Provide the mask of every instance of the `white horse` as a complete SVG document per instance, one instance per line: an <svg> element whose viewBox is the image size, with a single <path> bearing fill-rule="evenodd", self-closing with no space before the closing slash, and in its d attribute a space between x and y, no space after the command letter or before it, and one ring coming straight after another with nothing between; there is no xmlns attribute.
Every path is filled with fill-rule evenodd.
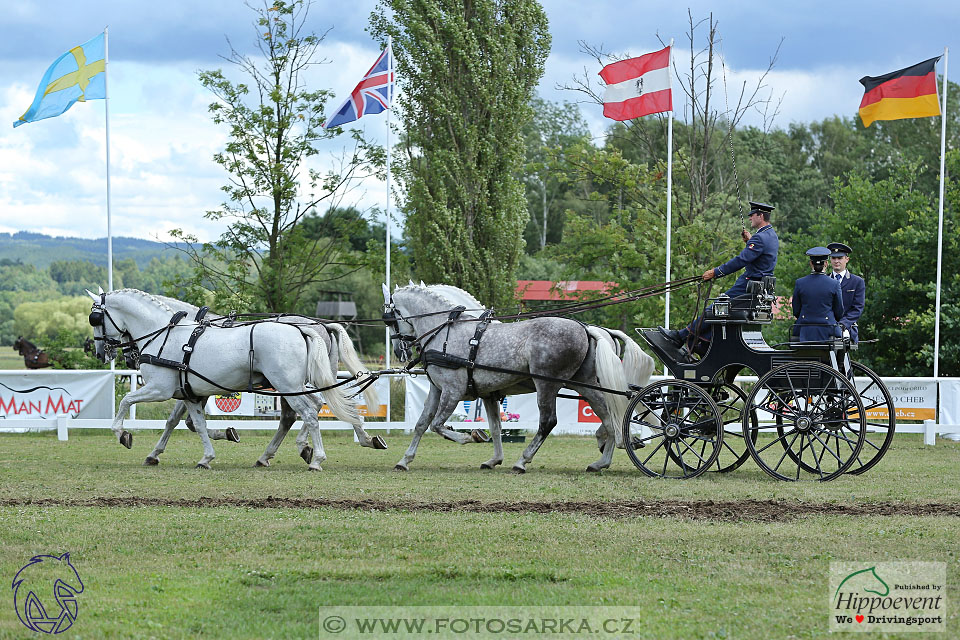
<svg viewBox="0 0 960 640"><path fill-rule="evenodd" d="M337 374L338 362L342 362L352 374L367 373L354 348L344 326L335 323L319 324L312 323L300 316L282 316L278 321L296 325L306 332L316 332L324 342L333 375ZM281 418L277 433L255 465L259 467L268 467L282 441L297 418L296 412L290 407L285 398L281 398ZM150 466L159 464L159 455L163 453L174 429L187 412L187 406L185 400L178 400L165 425L164 430L155 448L145 459L144 464ZM362 419L358 422L350 422L361 446L385 450L387 446L380 436L372 437L364 430ZM189 322L195 318L200 307L167 296L155 295L156 298L176 312L183 311L189 315L183 320ZM207 429L211 440L226 439L235 443L240 439L235 429L231 428L226 430ZM297 442L301 457L309 463L313 454L313 448L306 443L307 432L304 428L298 435ZM380 405L373 384L363 391L369 409ZM318 413L324 403L315 395L305 396L312 400ZM203 319L214 321L225 317L209 311ZM188 429L196 431L189 414L186 419ZM351 413L341 419L353 418ZM204 406L207 399L202 398Z"/></svg>
<svg viewBox="0 0 960 640"><path fill-rule="evenodd" d="M184 401L203 444L204 454L197 466L206 469L215 456L208 433L201 399L232 389L268 386L283 394L291 410L302 417L305 431L313 440L314 450L309 457L308 468L318 471L326 458L321 439L315 401L311 399L307 383L316 388L332 387L336 381L323 340L318 332L279 322L263 322L230 327L209 326L194 346L188 372L158 363L156 357L173 364L181 362L181 347L187 343L196 323L180 323L169 326L174 310L156 297L134 289L125 289L96 296L88 291L94 301L90 317L98 357L103 361L115 359L118 346L127 343L133 345L141 355L140 371L145 384L122 399L111 428L122 445L132 447L132 434L123 429L123 419L132 404L178 398ZM355 403L350 401L338 387L324 391L327 403L333 413L352 424L362 422ZM286 432L280 429L267 449L275 451ZM185 393L184 383L188 383L192 394ZM304 435L301 445L308 444ZM144 355L153 357L144 362Z"/></svg>
<svg viewBox="0 0 960 640"><path fill-rule="evenodd" d="M500 435L499 399L502 395L536 392L540 417L540 429L513 468L522 473L556 423L556 395L563 386L575 390L588 401L607 432L600 460L588 466L589 472L609 467L615 446L620 440L620 423L627 404L619 395L601 392L593 386L625 391L627 383L624 366L611 346L612 339L605 331L563 318L545 317L511 324L491 323L480 341L472 375L477 395L483 400L494 442L494 457L482 464L482 468L492 468L502 463L503 456ZM409 346L414 343L422 352L436 352L424 362L431 386L424 410L417 423L411 445L395 468L405 471L413 459L420 439L428 428L455 442L466 443L476 439L445 427L444 423L461 399L470 396L468 369L461 364L443 366L436 356L442 351L464 363L468 357L477 322L448 321L448 312L460 303L474 316L483 306L465 292L445 292L458 299L454 302L443 293L444 285L432 287L412 284L391 293L384 285L385 311L384 318L393 333L395 355L403 362L411 356ZM653 368L653 360L637 347L628 360L633 370L629 378L644 385Z"/></svg>

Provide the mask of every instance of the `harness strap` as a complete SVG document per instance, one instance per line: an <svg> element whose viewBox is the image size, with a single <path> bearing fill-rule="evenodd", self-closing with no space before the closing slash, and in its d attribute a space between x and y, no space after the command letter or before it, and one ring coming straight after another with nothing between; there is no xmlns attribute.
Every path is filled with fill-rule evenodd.
<svg viewBox="0 0 960 640"><path fill-rule="evenodd" d="M180 382L181 391L186 398L193 400L197 399L193 392L186 374L190 371L189 365L195 346L199 338L205 331L209 323L205 322L198 325L191 333L186 344L182 346L183 356L183 368L181 369Z"/></svg>
<svg viewBox="0 0 960 640"><path fill-rule="evenodd" d="M483 335L490 323L493 315L493 310L486 310L481 315L477 324L473 338L469 341L470 346L470 350L468 358L469 364L467 368L468 386L468 391L474 398L479 398L473 375L473 371L480 341Z"/></svg>
<svg viewBox="0 0 960 640"><path fill-rule="evenodd" d="M209 310L209 306L201 306L198 310L195 317L195 322L200 323Z"/></svg>

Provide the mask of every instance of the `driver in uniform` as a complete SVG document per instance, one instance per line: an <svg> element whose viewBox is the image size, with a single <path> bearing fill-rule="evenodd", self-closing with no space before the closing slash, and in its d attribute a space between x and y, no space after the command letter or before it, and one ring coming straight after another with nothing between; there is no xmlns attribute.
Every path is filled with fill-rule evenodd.
<svg viewBox="0 0 960 640"><path fill-rule="evenodd" d="M751 201L749 217L751 227L757 231L752 235L744 229L741 235L746 245L741 253L720 266L706 271L703 275L704 281L732 274L744 268L744 271L727 291L726 295L732 298L747 294L747 281L754 280L762 281L764 277L773 275L777 260L779 247L778 237L769 220L774 207L768 204ZM658 327L659 332L672 344L678 348L688 345L691 351L702 352L712 339L712 325L702 325L703 313L685 328L678 330L670 330L663 327ZM698 327L700 345L689 345L692 336L697 334Z"/></svg>

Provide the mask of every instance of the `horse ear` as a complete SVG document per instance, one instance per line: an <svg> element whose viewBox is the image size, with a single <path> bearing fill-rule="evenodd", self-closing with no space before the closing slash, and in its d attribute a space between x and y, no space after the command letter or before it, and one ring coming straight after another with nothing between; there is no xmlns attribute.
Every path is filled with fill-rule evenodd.
<svg viewBox="0 0 960 640"><path fill-rule="evenodd" d="M411 280L413 279L408 279L408 286L415 286L415 283Z"/></svg>
<svg viewBox="0 0 960 640"><path fill-rule="evenodd" d="M100 300L99 296L96 295L87 289L85 289L86 293L96 302L99 302Z"/></svg>
<svg viewBox="0 0 960 640"><path fill-rule="evenodd" d="M386 284L382 282L382 290L384 298L384 302L385 304L389 304L390 298L390 293L388 288Z"/></svg>
<svg viewBox="0 0 960 640"><path fill-rule="evenodd" d="M423 280L420 281L420 286L426 288L426 286Z"/></svg>
<svg viewBox="0 0 960 640"><path fill-rule="evenodd" d="M104 292L101 286L98 285L98 292L101 296Z"/></svg>

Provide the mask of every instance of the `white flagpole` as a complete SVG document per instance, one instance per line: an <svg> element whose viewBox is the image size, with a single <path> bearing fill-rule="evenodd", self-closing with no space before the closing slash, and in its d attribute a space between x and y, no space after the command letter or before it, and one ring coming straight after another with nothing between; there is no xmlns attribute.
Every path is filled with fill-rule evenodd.
<svg viewBox="0 0 960 640"><path fill-rule="evenodd" d="M672 222L672 148L673 126L673 108L671 108L668 118L668 146L667 169L667 193L666 216L666 257L665 282L671 282L671 244ZM668 288L665 294L665 314L664 327L670 329L670 292ZM674 41L671 37L668 69L671 75L671 94L672 92L672 49Z"/></svg>
<svg viewBox="0 0 960 640"><path fill-rule="evenodd" d="M671 246L672 224L672 153L673 121L674 109L671 108L668 118L668 146L667 169L667 193L666 216L666 255L665 282L671 282ZM665 306L664 327L670 330L670 292L668 288L665 293ZM668 68L670 74L671 96L672 101L672 71L673 38L671 38ZM664 374L667 374L666 366L664 366Z"/></svg>
<svg viewBox="0 0 960 640"><path fill-rule="evenodd" d="M104 28L104 74L105 96L106 168L107 206L107 249L108 271L108 291L113 291L112 229L111 212L110 164L110 138L109 115L109 95L108 80L109 76L108 69L109 60L108 51L108 27Z"/></svg>
<svg viewBox="0 0 960 640"><path fill-rule="evenodd" d="M943 91L941 115L941 142L939 204L938 239L936 283L935 310L934 360L933 375L936 379L939 375L939 353L940 319L941 275L943 219L945 161L945 143L946 121L947 95L948 82L947 77L947 59L948 49L945 45L944 52Z"/></svg>
<svg viewBox="0 0 960 640"><path fill-rule="evenodd" d="M388 36L388 51L389 61L388 65L391 82L389 93L389 99L390 103L387 110L387 188L386 211L386 239L385 276L387 291L391 291L391 219L390 212L391 190L391 137L390 118L395 84L394 71L394 61L392 51L392 36ZM387 368L391 367L390 328L385 326L385 363Z"/></svg>

